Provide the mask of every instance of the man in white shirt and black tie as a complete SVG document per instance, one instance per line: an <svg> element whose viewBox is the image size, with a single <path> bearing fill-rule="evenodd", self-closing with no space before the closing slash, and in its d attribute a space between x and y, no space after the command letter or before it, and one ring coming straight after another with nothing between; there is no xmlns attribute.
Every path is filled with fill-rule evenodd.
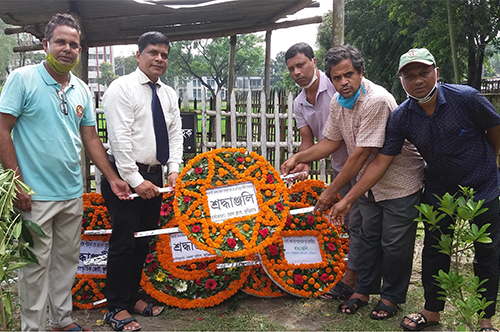
<svg viewBox="0 0 500 332"><path fill-rule="evenodd" d="M148 32L139 37L137 56L138 66L135 72L117 79L109 87L104 96L103 103L110 147L108 153L119 174L140 197L130 201L121 201L110 191L108 182L104 180L102 186L102 193L109 211L113 230L109 243L107 270L106 295L108 303L108 313L105 320L116 330L134 331L140 329L140 325L130 313L137 313L147 316L156 316L162 311L161 307L148 304L139 297L138 293L143 264L148 251L149 237L134 239L134 232L157 229L162 198L158 189L165 184L163 165L168 167L167 185L174 187L182 160L183 141L180 114L177 102L178 98L174 90L160 81L159 77L165 73L170 45L168 38L159 32Z"/></svg>

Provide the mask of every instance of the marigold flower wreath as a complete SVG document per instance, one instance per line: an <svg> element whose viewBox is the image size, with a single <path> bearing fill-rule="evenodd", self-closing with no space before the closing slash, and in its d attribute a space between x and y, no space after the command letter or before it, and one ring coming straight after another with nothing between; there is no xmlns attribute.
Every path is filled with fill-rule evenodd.
<svg viewBox="0 0 500 332"><path fill-rule="evenodd" d="M97 236L93 235L84 235L84 230L92 230L111 229L110 219L108 210L104 204L104 200L101 194L93 193L83 193L83 205L84 211L82 219L82 232L81 239L84 241L101 241L105 242L109 241L110 235Z"/></svg>
<svg viewBox="0 0 500 332"><path fill-rule="evenodd" d="M150 252L147 256L141 279L141 286L148 294L159 301L168 305L187 309L199 307L210 307L218 304L235 294L245 283L252 269L251 267L238 267L227 269L217 269L217 264L228 262L223 257L215 256L174 262L169 234L162 234L151 241ZM177 219L173 219L167 222L168 215L159 217L164 224L163 228L177 227ZM169 198L164 196L162 208L164 207ZM244 260L243 257L236 260Z"/></svg>
<svg viewBox="0 0 500 332"><path fill-rule="evenodd" d="M266 298L275 298L284 296L286 293L272 281L262 267L257 267L252 269L246 283L242 289L242 291L246 293L257 297Z"/></svg>
<svg viewBox="0 0 500 332"><path fill-rule="evenodd" d="M287 217L287 220L281 234L282 236L276 243L269 246L260 253L264 270L277 285L290 294L302 297L316 297L329 291L341 278L346 269L344 261L344 254L341 248L342 243L337 228L331 228L326 217L326 213L322 214L318 212L314 213L311 212ZM317 238L321 254L322 261L317 263L291 264L285 259L283 237L300 237L302 236L313 236ZM298 209L315 205L320 194L326 187L322 181L308 180L293 186L289 189L289 194L294 202L290 203L292 209Z"/></svg>
<svg viewBox="0 0 500 332"><path fill-rule="evenodd" d="M307 204L310 206L314 206L322 193L327 187L324 182L320 180L315 180L310 179L296 183L288 190L289 194L289 198L291 203L299 203ZM336 227L340 235L341 247L344 253L344 254L348 254L349 248L349 238L347 234L347 228L344 224L340 227Z"/></svg>
<svg viewBox="0 0 500 332"><path fill-rule="evenodd" d="M177 179L176 188L176 199L173 206L175 215L179 220L179 227L198 248L223 257L240 257L250 255L258 252L278 239L289 210L289 205L287 189L276 170L261 156L254 152L246 153L245 149L230 148L213 150L199 155L189 161ZM259 209L258 213L241 217L230 218L220 223L212 222L207 195L207 190L218 187L237 184L251 182L255 187Z"/></svg>
<svg viewBox="0 0 500 332"><path fill-rule="evenodd" d="M90 309L104 306L105 302L95 306L92 304L96 301L101 300L105 298L103 292L104 286L105 288L106 275L78 274L75 279L75 281L72 290L73 306L77 307L81 309Z"/></svg>

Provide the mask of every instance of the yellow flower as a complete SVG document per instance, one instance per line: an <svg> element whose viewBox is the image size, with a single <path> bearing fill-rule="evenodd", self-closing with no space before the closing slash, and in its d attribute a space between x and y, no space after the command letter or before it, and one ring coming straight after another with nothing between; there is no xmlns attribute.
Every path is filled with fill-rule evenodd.
<svg viewBox="0 0 500 332"><path fill-rule="evenodd" d="M156 276L156 280L160 282L163 282L166 276L167 275L163 272L158 272L158 274Z"/></svg>

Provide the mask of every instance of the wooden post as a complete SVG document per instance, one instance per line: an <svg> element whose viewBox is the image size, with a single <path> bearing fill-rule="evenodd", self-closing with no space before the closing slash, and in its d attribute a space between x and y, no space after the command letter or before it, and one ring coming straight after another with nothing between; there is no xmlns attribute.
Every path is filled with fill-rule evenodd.
<svg viewBox="0 0 500 332"><path fill-rule="evenodd" d="M237 35L230 36L230 55L229 59L228 78L227 97L226 104L227 109L231 104L232 100L234 97L233 91L234 87L235 75L235 62ZM232 123L226 116L226 139L231 137L231 132L237 130L237 128L231 128L230 123Z"/></svg>
<svg viewBox="0 0 500 332"><path fill-rule="evenodd" d="M280 122L279 113L280 115L279 108L279 101L278 94L275 94L274 99L274 109L275 131L275 169L279 171L281 163L280 160L280 140L281 142L280 133Z"/></svg>
<svg viewBox="0 0 500 332"><path fill-rule="evenodd" d="M231 141L231 147L235 148L236 146L237 148L237 127L236 104L235 95L234 91L231 92L230 101L230 126L232 129L230 133ZM226 116L226 129L228 125L228 121ZM226 142L227 140L227 128L226 130Z"/></svg>
<svg viewBox="0 0 500 332"><path fill-rule="evenodd" d="M252 121L253 123L252 116L252 94L250 90L247 95L247 115L246 119L247 143L247 151L251 153L253 146L253 134L252 129L253 131Z"/></svg>
<svg viewBox="0 0 500 332"><path fill-rule="evenodd" d="M206 90L204 86L203 88L202 99L201 103L202 103L201 107L202 107L201 113L202 139L201 145L202 153L207 152L207 141L208 143L207 136L207 120L206 95Z"/></svg>
<svg viewBox="0 0 500 332"><path fill-rule="evenodd" d="M264 90L269 101L270 95L270 77L271 55L271 37L272 31L267 31L266 34L266 43L265 64L265 71L264 86Z"/></svg>
<svg viewBox="0 0 500 332"><path fill-rule="evenodd" d="M288 130L287 134L288 146L288 154L287 158L289 158L294 155L293 154L293 118L294 120L293 113L293 96L291 92L289 92L288 97Z"/></svg>
<svg viewBox="0 0 500 332"><path fill-rule="evenodd" d="M221 97L221 93L222 92L218 91L216 97L216 121L215 125L216 139L216 148L218 149L222 148L222 133L221 114L221 110L222 112L221 106L222 102ZM226 120L227 122L227 117Z"/></svg>
<svg viewBox="0 0 500 332"><path fill-rule="evenodd" d="M268 160L267 151L267 119L266 115L267 111L267 105L265 91L262 91L261 94L261 155L267 160Z"/></svg>
<svg viewBox="0 0 500 332"><path fill-rule="evenodd" d="M333 0L333 9L332 13L333 17L332 24L332 47L338 46L344 44L344 0Z"/></svg>

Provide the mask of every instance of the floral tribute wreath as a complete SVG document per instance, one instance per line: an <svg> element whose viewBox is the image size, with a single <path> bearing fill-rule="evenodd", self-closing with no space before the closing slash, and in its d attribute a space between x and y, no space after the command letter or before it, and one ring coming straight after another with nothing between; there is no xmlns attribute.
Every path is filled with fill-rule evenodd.
<svg viewBox="0 0 500 332"><path fill-rule="evenodd" d="M186 261L174 262L169 235L163 233L150 242L150 252L147 256L141 279L141 286L148 294L159 301L168 305L186 309L201 307L210 307L218 304L235 294L238 290L242 288L252 270L252 267L239 267L227 269L217 269L217 264L224 263L225 259L219 256L199 258ZM177 227L177 220L173 211L170 207L174 198L173 194L164 194L160 217L162 228ZM244 260L243 257L237 260Z"/></svg>
<svg viewBox="0 0 500 332"><path fill-rule="evenodd" d="M104 200L101 194L93 193L83 193L83 205L84 211L82 219L82 228L81 239L84 241L95 241L99 240L105 242L109 241L110 235L97 236L91 235L84 235L84 230L92 230L111 229L110 219L108 210L104 204Z"/></svg>
<svg viewBox="0 0 500 332"><path fill-rule="evenodd" d="M286 293L271 280L262 267L254 267L251 271L246 283L242 289L242 291L250 295L263 298L275 298L284 296Z"/></svg>
<svg viewBox="0 0 500 332"><path fill-rule="evenodd" d="M341 248L342 244L337 228L331 228L325 214L311 212L288 217L281 237L288 237L315 236L318 240L322 261L318 263L289 264L285 258L284 251L283 238L279 239L276 243L269 246L260 254L263 266L266 272L274 282L287 292L300 297L316 297L329 291L341 278L346 269L344 261L344 254ZM289 191L292 200L291 207L297 209L315 205L320 193L324 190L325 186L322 181L312 180L307 180L291 187Z"/></svg>
<svg viewBox="0 0 500 332"><path fill-rule="evenodd" d="M97 301L105 298L103 292L105 285L106 279L106 275L82 274L77 274L75 280L72 290L73 306L77 307L81 309L90 309L105 306L107 303L102 303L95 306L92 304Z"/></svg>
<svg viewBox="0 0 500 332"><path fill-rule="evenodd" d="M179 221L179 227L198 248L223 257L240 257L255 254L278 239L282 228L289 211L289 205L287 189L276 170L261 156L254 152L246 153L245 149L230 148L213 150L199 155L192 159L184 168L177 180L176 186L178 190L173 205L175 216ZM212 222L207 195L207 189L238 184L250 181L255 187L259 209L258 213L241 217L230 218L221 223Z"/></svg>

